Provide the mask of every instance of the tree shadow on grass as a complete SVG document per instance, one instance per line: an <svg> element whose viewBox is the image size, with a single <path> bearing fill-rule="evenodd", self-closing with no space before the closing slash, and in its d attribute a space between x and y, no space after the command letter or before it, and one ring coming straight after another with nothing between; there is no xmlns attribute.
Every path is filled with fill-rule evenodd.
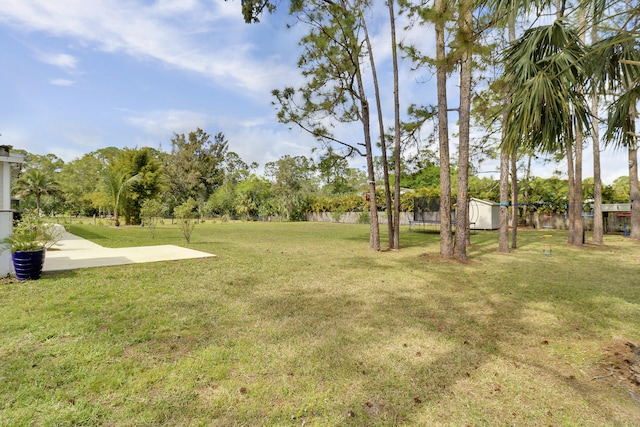
<svg viewBox="0 0 640 427"><path fill-rule="evenodd" d="M611 297L610 289L594 288L577 297L562 276L548 280L543 278L551 267L524 260L536 273L537 279L505 287L495 275L486 283L475 283L472 277L452 276L426 281L424 285L399 283L384 279L387 269L375 271L380 281L389 284L366 289L289 290L279 295L254 296L250 303L271 333L260 346L267 349L282 341L295 343L292 352L274 353L273 374L275 378L302 378L305 385L299 397L310 410L307 414L310 422L335 421L356 425L392 425L444 418L444 423L525 424L532 419L544 424L593 420L616 420L629 423L629 411L616 413L615 405L600 401L604 390L577 375L578 368L558 362L554 345L567 345L579 325L582 334L593 338L602 330L613 329L619 320L610 306L607 316L592 315L601 296ZM279 404L265 410L264 416L274 422L286 420L296 408L285 397L276 395L271 398ZM331 396L329 403L309 402L305 393L311 396ZM519 356L519 352L539 354L548 362L537 363L535 357ZM530 381L525 385L498 384L510 379ZM291 379L287 383L291 392L304 385ZM521 407L524 394L530 394L534 400ZM502 405L502 409L489 407L495 399ZM449 410L463 419L446 418ZM475 408L465 413L465 404ZM627 294L620 289L616 298ZM562 395L575 395L565 401Z"/></svg>
<svg viewBox="0 0 640 427"><path fill-rule="evenodd" d="M304 423L322 425L513 425L606 424L631 425L637 422L637 409L623 391L606 389L580 374L580 352L596 351L599 340L622 327L637 327L640 299L636 265L609 264L597 254L569 249L550 258L520 257L493 263L434 262L411 253L357 255L333 260L328 252L313 255L327 264L290 270L287 260L299 255L285 247L266 253L264 244L255 250L265 255L250 266L241 258L233 265L220 262L194 277L175 264L176 276L168 270L133 266L115 268L106 274L61 273L72 296L52 284L47 310L40 307L31 314L43 327L34 331L43 338L32 347L23 343L14 356L27 360L32 352L44 357L41 367L64 365L64 354L99 354L90 371L106 377L131 374L121 386L105 384L106 394L78 392L77 401L86 400L112 424L127 424L128 415L144 413L148 424L167 422L190 424L224 422L251 425L288 425ZM64 380L57 393L73 395L80 386L95 387L81 365L76 378L57 371L50 381ZM571 261L578 256L616 280L595 283L591 269L571 269ZM81 345L88 342L94 347L83 353ZM100 279L100 286L93 288L86 283ZM112 409L120 412L113 419L107 412ZM255 270L272 268L267 276ZM59 354L50 349L60 343Z"/></svg>
<svg viewBox="0 0 640 427"><path fill-rule="evenodd" d="M107 236L103 234L89 229L85 227L80 228L80 227L69 226L68 231L73 234L77 236L97 243L100 241L106 241L111 240Z"/></svg>

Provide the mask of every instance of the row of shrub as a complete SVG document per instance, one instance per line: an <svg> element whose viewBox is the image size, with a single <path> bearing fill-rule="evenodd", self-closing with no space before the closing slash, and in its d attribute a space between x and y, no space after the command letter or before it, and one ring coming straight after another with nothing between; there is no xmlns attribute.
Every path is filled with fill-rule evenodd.
<svg viewBox="0 0 640 427"><path fill-rule="evenodd" d="M311 197L308 201L307 211L316 213L327 212L361 212L369 210L369 199L367 194L346 194L348 195L330 196L317 196ZM439 198L439 190L432 188L425 188L417 190L411 190L400 193L400 210L404 212L412 212L414 208L414 199L418 197ZM383 189L376 189L376 198L378 210L387 210L385 194Z"/></svg>

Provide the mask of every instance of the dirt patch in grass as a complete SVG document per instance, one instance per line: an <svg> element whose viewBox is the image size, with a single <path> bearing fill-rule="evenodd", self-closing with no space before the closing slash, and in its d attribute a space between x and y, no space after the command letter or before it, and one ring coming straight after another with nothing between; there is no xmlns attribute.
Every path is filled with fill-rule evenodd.
<svg viewBox="0 0 640 427"><path fill-rule="evenodd" d="M468 264L472 264L473 260L469 259L465 260L458 260L454 258L442 258L439 254L433 253L423 253L419 255L419 258L429 261L435 261L447 264L447 263Z"/></svg>
<svg viewBox="0 0 640 427"><path fill-rule="evenodd" d="M17 278L13 277L6 277L4 278L0 278L0 286L4 285L8 285L18 283L18 282Z"/></svg>
<svg viewBox="0 0 640 427"><path fill-rule="evenodd" d="M603 361L594 370L591 380L604 382L613 386L622 386L628 390L631 398L640 402L640 345L620 337L612 339L612 342L603 349Z"/></svg>
<svg viewBox="0 0 640 427"><path fill-rule="evenodd" d="M619 248L609 245L598 245L591 243L588 242L583 244L583 249L593 250L597 251L606 252L615 252L620 249Z"/></svg>

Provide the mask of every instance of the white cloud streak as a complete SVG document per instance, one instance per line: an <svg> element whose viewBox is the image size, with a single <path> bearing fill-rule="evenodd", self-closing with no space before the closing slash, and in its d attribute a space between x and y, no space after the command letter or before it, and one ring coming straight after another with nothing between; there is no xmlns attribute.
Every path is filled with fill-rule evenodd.
<svg viewBox="0 0 640 427"><path fill-rule="evenodd" d="M125 119L133 126L143 130L146 134L162 137L175 133L187 133L198 128L206 129L208 123L212 122L212 118L206 114L200 112L180 110L167 110L165 111L155 111L144 114L135 114Z"/></svg>
<svg viewBox="0 0 640 427"><path fill-rule="evenodd" d="M74 84L74 81L66 79L53 79L49 81L52 85L61 86L70 86Z"/></svg>
<svg viewBox="0 0 640 427"><path fill-rule="evenodd" d="M91 48L108 52L123 52L136 58L157 60L168 66L201 74L221 85L235 87L244 91L264 93L274 87L280 86L279 82L289 80L298 71L293 67L284 65L273 59L260 60L252 52L258 47L243 41L248 26L242 22L239 3L220 0L213 2L170 0L161 0L149 5L139 1L109 0L66 0L62 8L60 3L47 0L0 0L0 21L22 30L48 33L56 36L74 38ZM70 55L44 56L45 62L68 68L74 68L77 62ZM202 37L206 37L207 43L203 43ZM231 13L237 19L230 19Z"/></svg>
<svg viewBox="0 0 640 427"><path fill-rule="evenodd" d="M78 62L77 58L71 55L67 54L42 54L39 59L43 62L67 70L75 70L77 66Z"/></svg>
<svg viewBox="0 0 640 427"><path fill-rule="evenodd" d="M195 111L181 110L166 110L143 113L136 113L125 119L131 125L142 130L153 139L167 145L175 133L188 133L199 127L205 130L212 129L222 132L230 143L230 150L235 152L248 162L257 162L263 166L265 162L274 161L285 155L308 155L311 148L316 145L315 140L307 134L297 129L290 131L284 127L277 129L266 128L265 124L271 123L272 117L241 117L210 115ZM156 145L150 140L145 143L151 146Z"/></svg>

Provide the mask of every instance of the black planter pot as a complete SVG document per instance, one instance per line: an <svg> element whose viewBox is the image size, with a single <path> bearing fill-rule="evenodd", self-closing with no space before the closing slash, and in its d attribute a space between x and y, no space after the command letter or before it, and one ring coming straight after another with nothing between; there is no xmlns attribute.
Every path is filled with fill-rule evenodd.
<svg viewBox="0 0 640 427"><path fill-rule="evenodd" d="M45 257L45 249L25 251L17 251L12 254L12 259L16 276L18 280L35 280L39 279L41 275Z"/></svg>

